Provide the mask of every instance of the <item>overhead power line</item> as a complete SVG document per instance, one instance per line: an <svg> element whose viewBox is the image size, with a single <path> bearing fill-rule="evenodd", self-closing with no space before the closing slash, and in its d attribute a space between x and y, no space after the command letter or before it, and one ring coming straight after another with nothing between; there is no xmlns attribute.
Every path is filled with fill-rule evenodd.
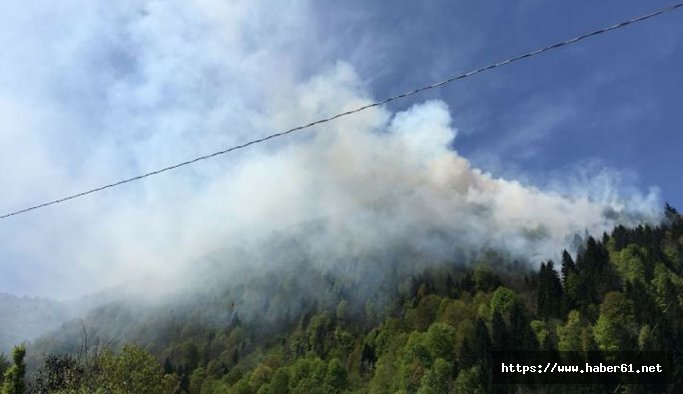
<svg viewBox="0 0 683 394"><path fill-rule="evenodd" d="M369 109L425 91L429 90L463 79L509 64L541 54L548 51L576 43L585 39L622 28L672 11L683 6L683 2L612 25L607 27L547 46L458 75L378 101L344 112L303 125L279 132L238 145L233 146L216 152L201 156L133 177L124 179L92 189L4 214L0 216L0 220L71 200L153 176L201 161L222 155L273 139L281 137Z"/></svg>

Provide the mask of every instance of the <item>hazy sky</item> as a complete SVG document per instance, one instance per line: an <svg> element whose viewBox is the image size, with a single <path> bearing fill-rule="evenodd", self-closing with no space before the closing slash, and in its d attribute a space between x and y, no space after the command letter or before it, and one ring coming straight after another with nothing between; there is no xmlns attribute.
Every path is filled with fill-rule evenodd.
<svg viewBox="0 0 683 394"><path fill-rule="evenodd" d="M444 217L460 220L459 230L514 238L513 225L537 230L540 211L551 221L549 239L559 240L571 230L609 226L599 217L604 208L632 210L647 217L665 201L683 208L681 111L683 11L677 12L429 92L312 133L329 132L330 140L305 134L107 192L0 222L0 291L70 297L191 261L245 233L259 236L306 219L336 215L342 206L362 206L391 198L414 215L437 200L439 208L469 211L475 203L494 213L484 221L474 214ZM5 212L157 168L334 113L638 15L668 4L662 1L547 2L531 0L490 4L469 1L311 2L238 1L9 1L0 3L0 210ZM420 196L395 197L388 179L428 190ZM343 149L360 141L368 147L356 155ZM457 163L440 178L438 167L450 162ZM541 205L536 214L523 207L531 201ZM458 193L461 183L478 192ZM524 242L507 247L530 247ZM386 141L372 135L390 135ZM533 250L541 254L548 245Z"/></svg>

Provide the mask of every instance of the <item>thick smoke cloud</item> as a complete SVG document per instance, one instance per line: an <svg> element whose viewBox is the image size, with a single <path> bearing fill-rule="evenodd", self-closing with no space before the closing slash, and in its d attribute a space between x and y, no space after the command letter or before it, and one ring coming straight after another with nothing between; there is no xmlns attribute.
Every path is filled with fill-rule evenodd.
<svg viewBox="0 0 683 394"><path fill-rule="evenodd" d="M302 223L323 222L323 232L306 241L320 256L351 256L407 243L433 257L442 259L458 251L466 255L485 248L501 249L530 260L554 257L576 232L600 233L615 224L656 220L659 203L656 191L623 195L616 176L602 172L598 181L570 182L571 174L543 189L481 172L457 153L457 118L442 101L427 101L397 113L375 108L307 132L101 194L0 222L0 290L65 297L71 297L152 276L162 289L182 278L194 263L229 248L268 248L263 242L274 232L295 231ZM6 2L0 5L0 41L5 49L0 67L0 184L8 185L0 196L0 207L9 210L143 172L368 103L373 97L367 86L344 59L327 58L335 41L323 36L305 2L280 3L276 9L264 1L225 2L206 0L191 2ZM143 290L153 292L155 283L147 281ZM276 262L259 269L279 269Z"/></svg>

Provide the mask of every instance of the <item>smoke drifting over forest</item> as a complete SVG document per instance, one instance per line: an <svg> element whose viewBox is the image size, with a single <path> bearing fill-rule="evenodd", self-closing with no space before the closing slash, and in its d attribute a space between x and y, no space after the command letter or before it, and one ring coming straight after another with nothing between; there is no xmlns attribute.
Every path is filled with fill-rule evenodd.
<svg viewBox="0 0 683 394"><path fill-rule="evenodd" d="M499 249L530 262L553 257L579 233L601 233L618 223L629 224L657 220L660 203L657 191L624 194L617 173L592 174L600 180L581 183L572 173L562 176L550 187L539 188L483 172L457 153L457 116L443 101L429 100L395 113L387 109L372 109L294 136L63 205L7 220L0 225L0 290L68 298L148 277L164 278L144 286L146 292L180 283L199 260L221 258L221 251L240 250L241 258L221 264L253 266L261 270L283 270L276 259L253 265L250 252L268 250L272 233L307 234L302 243L326 265L348 258L392 253L396 246L406 247L434 260L473 255L484 249ZM304 1L281 6L277 11L260 1L226 3L207 0L195 2L73 2L69 6L30 2L24 7L0 6L0 12L10 23L0 29L7 53L17 61L0 63L0 168L0 184L13 186L0 197L4 211L154 169L365 104L375 99L350 62L326 56L337 51L333 38L315 36L324 33ZM300 226L316 222L318 232L300 232ZM18 36L30 46L11 45Z"/></svg>

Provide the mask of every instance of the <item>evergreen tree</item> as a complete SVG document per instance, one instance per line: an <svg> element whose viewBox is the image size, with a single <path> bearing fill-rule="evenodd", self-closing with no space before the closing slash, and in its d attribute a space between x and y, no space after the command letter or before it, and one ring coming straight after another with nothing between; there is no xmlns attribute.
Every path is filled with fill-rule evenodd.
<svg viewBox="0 0 683 394"><path fill-rule="evenodd" d="M12 357L13 365L7 369L4 375L4 379L2 389L2 394L24 394L26 389L24 379L26 367L24 360L26 353L25 345L20 345L13 348Z"/></svg>
<svg viewBox="0 0 683 394"><path fill-rule="evenodd" d="M5 372L11 365L9 361L5 355L4 354L0 354L0 389L2 386L2 384L4 380L4 376Z"/></svg>
<svg viewBox="0 0 683 394"><path fill-rule="evenodd" d="M665 216L672 219L675 218L677 218L679 214L678 211L667 202L666 204L665 202Z"/></svg>
<svg viewBox="0 0 683 394"><path fill-rule="evenodd" d="M538 344L534 333L531 328L529 320L525 312L524 308L521 303L516 303L512 308L510 315L510 337L515 339L510 345L510 350L523 351L533 351L538 350Z"/></svg>
<svg viewBox="0 0 683 394"><path fill-rule="evenodd" d="M656 324L657 304L648 291L647 286L642 280L637 279L634 281L628 281L625 285L625 295L630 300L633 305L634 316L639 325L652 325Z"/></svg>
<svg viewBox="0 0 683 394"><path fill-rule="evenodd" d="M577 273L577 269L576 265L568 251L565 249L562 254L562 258L561 269L564 291L567 292L567 279L570 273Z"/></svg>
<svg viewBox="0 0 683 394"><path fill-rule="evenodd" d="M546 264L541 264L539 275L539 285L537 293L537 309L539 317L546 319L553 317L560 317L562 313L561 309L563 294L561 282L551 260Z"/></svg>
<svg viewBox="0 0 683 394"><path fill-rule="evenodd" d="M492 316L491 325L491 340L493 349L497 351L507 350L506 329L506 325L501 315L498 311L494 311Z"/></svg>
<svg viewBox="0 0 683 394"><path fill-rule="evenodd" d="M562 254L562 262L561 266L563 295L562 304L562 316L565 317L569 311L578 307L580 295L579 282L579 275L576 264L567 250L564 250Z"/></svg>
<svg viewBox="0 0 683 394"><path fill-rule="evenodd" d="M596 285L600 282L602 269L606 262L596 240L591 235L586 242L586 247L581 259L577 261L577 267L580 274L580 285L581 291L584 295L584 305L591 303L596 303L599 301L598 294L598 288Z"/></svg>
<svg viewBox="0 0 683 394"><path fill-rule="evenodd" d="M619 225L615 227L612 233L612 238L614 241L614 245L615 251L619 251L623 248L629 244L628 236L629 237L628 231L623 225Z"/></svg>
<svg viewBox="0 0 683 394"><path fill-rule="evenodd" d="M485 368L488 367L490 354L492 347L488 329L483 319L479 318L476 325L475 332L475 345L479 352L479 359L483 361Z"/></svg>

